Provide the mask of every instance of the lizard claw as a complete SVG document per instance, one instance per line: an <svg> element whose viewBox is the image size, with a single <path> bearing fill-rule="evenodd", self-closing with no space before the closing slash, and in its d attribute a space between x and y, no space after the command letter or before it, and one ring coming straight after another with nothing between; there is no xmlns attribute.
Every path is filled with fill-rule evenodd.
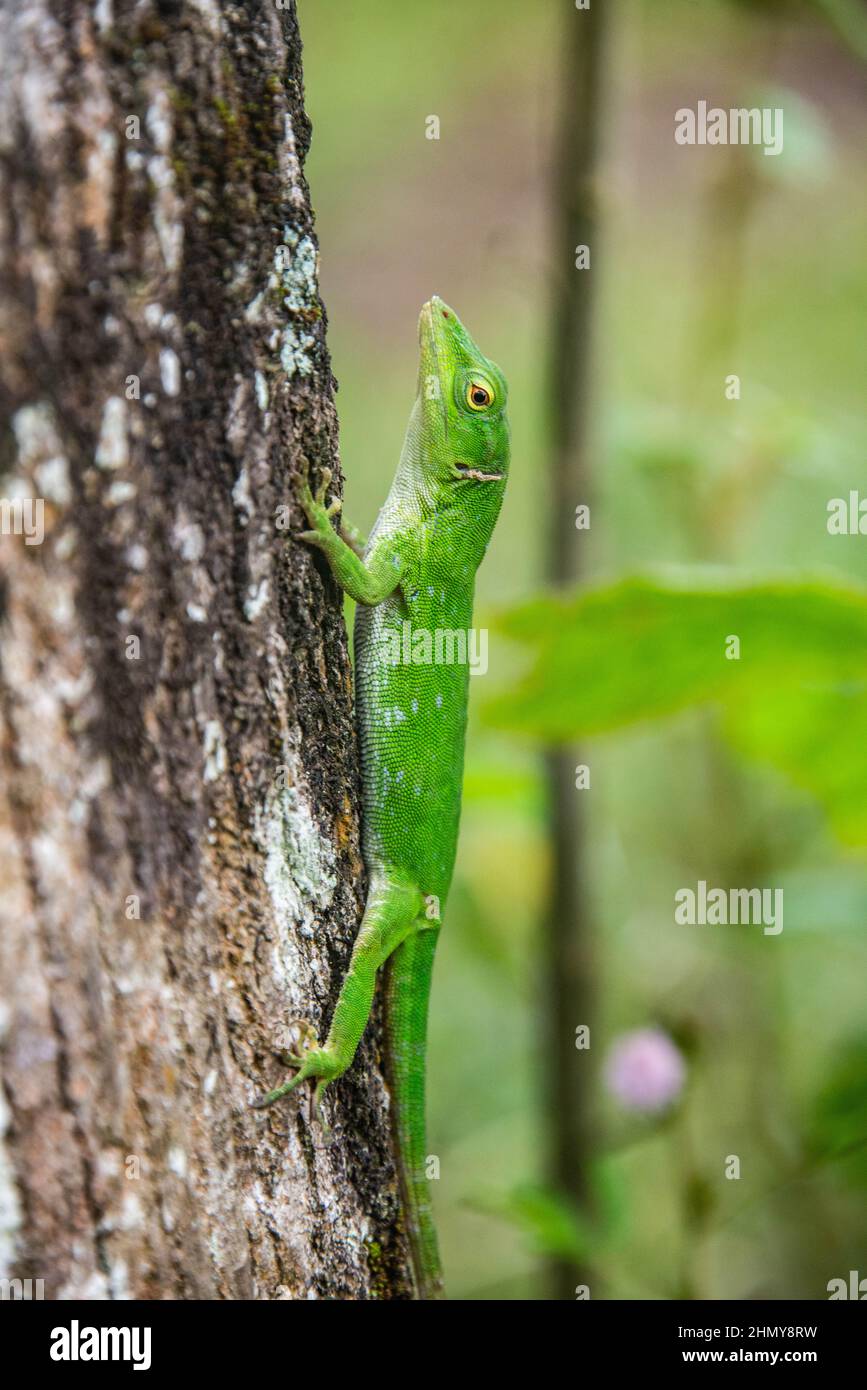
<svg viewBox="0 0 867 1390"><path fill-rule="evenodd" d="M310 485L309 472L309 463L305 456L301 456L299 463L299 471L295 481L295 491L306 514L312 506L314 500Z"/></svg>
<svg viewBox="0 0 867 1390"><path fill-rule="evenodd" d="M333 475L331 468L326 466L322 469L319 483L314 494L315 501L320 505L325 506L327 491L331 483Z"/></svg>

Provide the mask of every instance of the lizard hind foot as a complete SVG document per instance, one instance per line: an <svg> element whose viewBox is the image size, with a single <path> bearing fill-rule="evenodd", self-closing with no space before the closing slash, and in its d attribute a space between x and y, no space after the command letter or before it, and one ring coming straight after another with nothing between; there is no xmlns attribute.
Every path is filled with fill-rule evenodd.
<svg viewBox="0 0 867 1390"><path fill-rule="evenodd" d="M285 1057L286 1064L298 1068L296 1075L252 1104L251 1108L264 1109L286 1096L307 1080L317 1080L314 1098L314 1112L319 1119L319 1105L325 1086L345 1069L336 1058L325 1048L312 1048L300 1056L290 1055Z"/></svg>

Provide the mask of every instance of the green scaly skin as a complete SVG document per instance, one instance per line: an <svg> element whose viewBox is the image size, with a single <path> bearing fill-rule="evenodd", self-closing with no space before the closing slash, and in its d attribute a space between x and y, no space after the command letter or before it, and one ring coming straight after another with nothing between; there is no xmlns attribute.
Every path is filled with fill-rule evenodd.
<svg viewBox="0 0 867 1390"><path fill-rule="evenodd" d="M471 628L476 569L482 561L501 507L510 462L505 382L500 370L482 354L453 311L435 296L422 309L419 322L420 359L417 394L393 486L361 557L354 546L358 535L345 526L341 537L331 524L341 505L327 502L328 472L314 495L304 477L299 494L310 528L301 537L324 552L337 582L358 604L355 633L356 703L363 778L363 851L371 882L366 907L326 1042L291 1060L299 1072L260 1103L267 1106L311 1078L317 1104L325 1087L350 1066L368 1020L379 968L387 964L386 1029L396 1148L418 1297L442 1296L442 1275L425 1171L425 1058L427 1010L434 953L454 867L460 814L469 677L468 662L448 662L448 646L440 650L440 661L406 662L406 652L424 655L425 635Z"/></svg>

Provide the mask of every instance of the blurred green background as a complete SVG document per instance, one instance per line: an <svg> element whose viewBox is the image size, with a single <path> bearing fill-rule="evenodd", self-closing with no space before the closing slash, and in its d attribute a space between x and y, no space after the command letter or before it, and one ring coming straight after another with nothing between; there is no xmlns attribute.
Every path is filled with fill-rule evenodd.
<svg viewBox="0 0 867 1390"><path fill-rule="evenodd" d="M867 492L864 307L867 302L867 118L864 5L624 0L606 32L595 190L601 220L592 262L595 285L588 457L591 531L574 533L587 583L601 597L560 605L543 596L551 459L546 379L551 331L555 127L562 114L565 27L582 20L569 0L440 0L433 6L394 0L300 0L307 105L315 130L308 164L338 397L348 518L367 531L390 486L415 388L417 310L434 291L452 304L509 379L514 461L503 515L478 581L477 625L491 628L489 673L473 685L462 838L432 995L428 1147L442 1162L434 1197L450 1295L467 1299L551 1297L551 1257L571 1258L598 1298L824 1298L828 1280L867 1269L867 935L867 641L867 536L827 533L828 499ZM543 1035L544 920L551 867L543 740L576 736L592 774L578 856L586 866L593 1005L590 1053L573 1052L585 1078L594 1202L588 1215L550 1185ZM625 1113L605 1088L603 1058L616 1037L648 1025L664 1028L685 1055L688 1081L678 1101L656 1116ZM784 108L784 151L676 145L673 112L704 98L710 105ZM704 878L710 885L783 888L786 927L775 937L754 926L688 927L674 923L674 893ZM741 634L744 656L736 670L721 657L726 634ZM741 377L740 400L725 398L727 374ZM740 1157L740 1180L725 1179L726 1156ZM440 117L440 140L424 138L428 115Z"/></svg>

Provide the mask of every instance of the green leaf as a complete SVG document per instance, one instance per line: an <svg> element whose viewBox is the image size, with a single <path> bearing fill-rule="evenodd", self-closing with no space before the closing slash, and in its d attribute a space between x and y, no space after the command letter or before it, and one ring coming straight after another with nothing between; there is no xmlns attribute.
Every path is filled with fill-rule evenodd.
<svg viewBox="0 0 867 1390"><path fill-rule="evenodd" d="M580 1262L604 1245L612 1225L606 1218L593 1223L564 1195L542 1184L526 1182L518 1185L502 1196L479 1199L472 1204L476 1209L498 1217L524 1232L538 1253L551 1257L569 1259Z"/></svg>
<svg viewBox="0 0 867 1390"><path fill-rule="evenodd" d="M556 742L614 730L699 705L720 707L726 734L745 755L770 763L822 801L837 832L850 844L867 842L867 589L828 579L735 583L717 571L662 579L635 577L568 595L541 595L500 615L496 629L528 646L534 659L522 682L486 702L482 715L488 724ZM727 658L732 636L739 640L739 659Z"/></svg>
<svg viewBox="0 0 867 1390"><path fill-rule="evenodd" d="M833 687L818 688L800 687L788 693L758 695L727 711L723 727L734 746L745 756L768 763L784 773L796 786L816 797L824 807L833 828L844 844L867 845L867 703L864 680Z"/></svg>
<svg viewBox="0 0 867 1390"><path fill-rule="evenodd" d="M578 1262L609 1247L626 1229L628 1197L623 1181L610 1159L597 1157L591 1160L587 1172L589 1208L583 1211L568 1195L545 1183L528 1181L517 1184L507 1193L482 1195L469 1204L475 1209L496 1217L523 1231L540 1254L574 1260Z"/></svg>

